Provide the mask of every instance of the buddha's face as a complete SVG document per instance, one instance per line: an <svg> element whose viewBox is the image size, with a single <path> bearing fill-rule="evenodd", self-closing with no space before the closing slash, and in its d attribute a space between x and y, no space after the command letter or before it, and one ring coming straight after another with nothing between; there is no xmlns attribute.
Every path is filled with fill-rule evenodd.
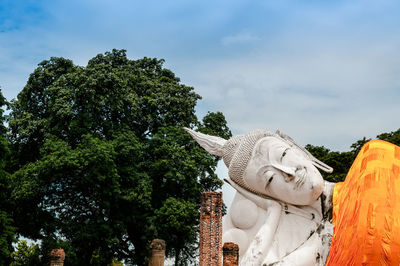
<svg viewBox="0 0 400 266"><path fill-rule="evenodd" d="M275 137L264 137L257 142L254 148L246 169L243 178L247 185L258 193L295 205L309 205L316 201L323 191L324 180L319 172L309 159L299 150L290 146L285 142Z"/></svg>

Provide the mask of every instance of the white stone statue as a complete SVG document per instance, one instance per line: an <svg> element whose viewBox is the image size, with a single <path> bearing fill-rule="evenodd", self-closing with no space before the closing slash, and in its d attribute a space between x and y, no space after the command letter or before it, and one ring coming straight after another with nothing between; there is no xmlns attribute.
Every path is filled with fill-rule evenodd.
<svg viewBox="0 0 400 266"><path fill-rule="evenodd" d="M229 178L225 180L237 191L223 224L223 242L233 242L239 245L239 251L240 265L324 265L328 256L333 231L331 222L332 194L334 184L324 181L317 168L330 173L333 169L316 159L306 150L297 144L289 137L278 131L274 133L264 130L256 130L244 135L235 136L228 140L213 136L207 135L186 129L199 144L209 152L223 158L224 162L229 169Z"/></svg>

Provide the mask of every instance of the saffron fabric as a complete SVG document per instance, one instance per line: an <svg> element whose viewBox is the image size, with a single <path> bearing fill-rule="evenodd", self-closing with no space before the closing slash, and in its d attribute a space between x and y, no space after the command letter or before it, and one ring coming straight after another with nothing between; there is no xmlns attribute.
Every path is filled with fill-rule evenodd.
<svg viewBox="0 0 400 266"><path fill-rule="evenodd" d="M400 259L400 147L381 140L373 140L364 145L354 162L344 182L336 183L333 194L333 223L334 231L327 265L399 265Z"/></svg>

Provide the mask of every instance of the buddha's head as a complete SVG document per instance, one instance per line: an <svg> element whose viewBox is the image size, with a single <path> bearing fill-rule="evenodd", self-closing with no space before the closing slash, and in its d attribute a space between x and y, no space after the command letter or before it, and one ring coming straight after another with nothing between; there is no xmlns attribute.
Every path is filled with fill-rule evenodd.
<svg viewBox="0 0 400 266"><path fill-rule="evenodd" d="M284 202L297 205L308 205L314 202L322 193L324 186L324 181L317 167L327 172L332 172L332 168L328 166L316 159L306 150L297 144L289 137L278 131L274 133L264 130L256 130L244 135L235 136L227 140L218 137L207 135L186 129L200 145L212 154L222 157L229 170L229 176L232 181L251 192L263 196L271 197Z"/></svg>

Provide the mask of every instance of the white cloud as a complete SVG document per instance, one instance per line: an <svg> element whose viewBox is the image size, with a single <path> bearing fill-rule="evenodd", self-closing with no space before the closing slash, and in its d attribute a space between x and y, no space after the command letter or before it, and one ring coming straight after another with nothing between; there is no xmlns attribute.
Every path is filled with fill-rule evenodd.
<svg viewBox="0 0 400 266"><path fill-rule="evenodd" d="M231 45L240 44L244 44L254 42L260 40L260 38L250 33L243 32L234 35L228 36L223 37L221 41L222 45L226 46Z"/></svg>
<svg viewBox="0 0 400 266"><path fill-rule="evenodd" d="M373 137L379 133L398 129L400 120L395 114L400 112L400 108L395 99L400 96L400 66L395 60L400 57L400 52L397 48L400 44L399 39L377 41L373 43L365 43L361 40L350 44L332 45L325 43L320 47L306 47L298 41L288 48L291 52L266 53L261 50L257 53L231 59L204 61L192 70L197 74L192 76L191 83L209 106L222 111L227 117L228 122L235 133L244 133L256 128L282 129L303 144L309 143L323 145L335 150L348 150L350 144L363 136ZM287 42L280 47L287 46Z"/></svg>

